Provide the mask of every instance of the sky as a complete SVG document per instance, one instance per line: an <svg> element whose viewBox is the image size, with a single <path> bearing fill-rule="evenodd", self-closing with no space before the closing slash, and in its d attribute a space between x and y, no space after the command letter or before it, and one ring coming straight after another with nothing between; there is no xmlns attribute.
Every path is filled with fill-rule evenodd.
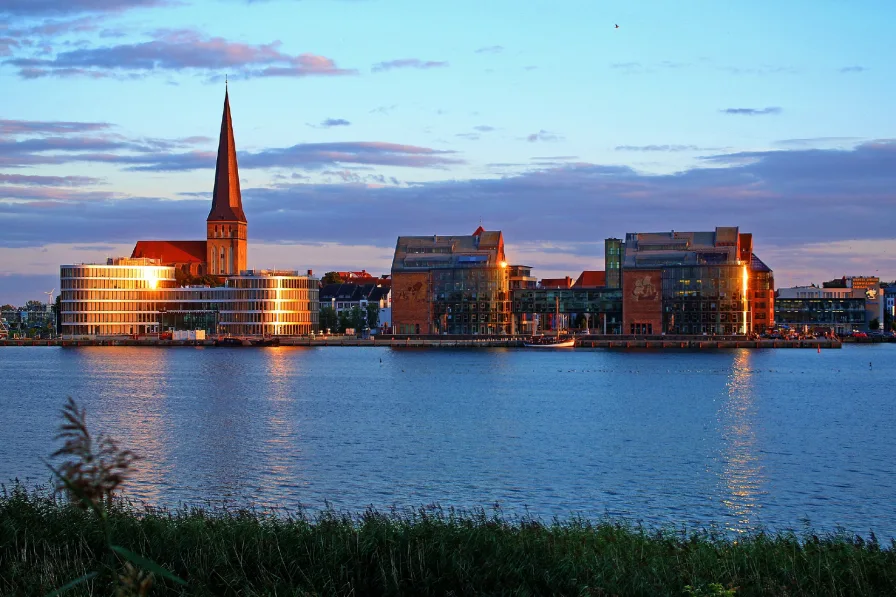
<svg viewBox="0 0 896 597"><path fill-rule="evenodd" d="M729 225L754 234L754 252L774 270L778 287L817 283L847 274L896 279L896 73L895 3L889 1L594 0L413 2L402 0L0 0L0 303L22 304L58 286L59 266L128 255L138 239L203 239L213 183L216 146L227 77L249 238L249 267L388 272L397 235L471 234L478 225L504 231L509 261L532 266L537 277L577 276L583 269L603 269L603 239L635 232L706 230Z"/></svg>

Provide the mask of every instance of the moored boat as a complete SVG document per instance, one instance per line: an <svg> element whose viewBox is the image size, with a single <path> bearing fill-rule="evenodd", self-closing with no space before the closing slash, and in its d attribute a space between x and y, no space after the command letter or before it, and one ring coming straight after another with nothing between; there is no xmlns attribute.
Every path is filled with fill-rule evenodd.
<svg viewBox="0 0 896 597"><path fill-rule="evenodd" d="M524 342L524 347L529 348L571 348L575 347L575 338L536 337L532 337L529 341Z"/></svg>

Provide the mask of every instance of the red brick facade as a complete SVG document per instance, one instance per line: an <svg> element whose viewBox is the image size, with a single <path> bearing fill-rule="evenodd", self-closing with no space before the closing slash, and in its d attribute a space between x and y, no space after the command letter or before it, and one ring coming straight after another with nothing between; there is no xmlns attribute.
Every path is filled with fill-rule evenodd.
<svg viewBox="0 0 896 597"><path fill-rule="evenodd" d="M393 273L392 282L393 334L428 334L433 333L431 329L432 313L430 290L431 284L429 272L415 273Z"/></svg>
<svg viewBox="0 0 896 597"><path fill-rule="evenodd" d="M623 334L659 334L663 332L662 325L662 278L660 270L631 270L623 272Z"/></svg>

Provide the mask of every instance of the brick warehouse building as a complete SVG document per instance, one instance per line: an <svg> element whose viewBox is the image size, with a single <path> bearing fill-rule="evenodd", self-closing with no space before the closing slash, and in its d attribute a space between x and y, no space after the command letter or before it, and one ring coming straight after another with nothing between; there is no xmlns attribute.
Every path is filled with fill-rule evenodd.
<svg viewBox="0 0 896 597"><path fill-rule="evenodd" d="M772 270L753 253L752 234L739 232L738 227L718 227L712 232L628 233L622 249L623 333L640 335L667 334L707 334L736 335L762 331L774 324L774 280Z"/></svg>
<svg viewBox="0 0 896 597"><path fill-rule="evenodd" d="M509 269L505 257L503 234L499 231L486 231L481 226L470 236L403 236L398 238L392 266L392 281L393 331L398 334L507 334L511 332L511 306L509 284Z"/></svg>

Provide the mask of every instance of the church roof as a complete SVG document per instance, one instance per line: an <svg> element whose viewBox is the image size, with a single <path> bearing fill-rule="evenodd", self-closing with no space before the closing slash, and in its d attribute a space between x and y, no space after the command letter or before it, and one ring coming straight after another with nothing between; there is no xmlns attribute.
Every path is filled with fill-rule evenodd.
<svg viewBox="0 0 896 597"><path fill-rule="evenodd" d="M242 206L237 160L228 93L226 90L217 157L212 207L208 216L207 221L247 222Z"/></svg>
<svg viewBox="0 0 896 597"><path fill-rule="evenodd" d="M130 258L144 258L159 259L163 264L204 263L207 257L207 241L150 241L142 240L137 242Z"/></svg>

